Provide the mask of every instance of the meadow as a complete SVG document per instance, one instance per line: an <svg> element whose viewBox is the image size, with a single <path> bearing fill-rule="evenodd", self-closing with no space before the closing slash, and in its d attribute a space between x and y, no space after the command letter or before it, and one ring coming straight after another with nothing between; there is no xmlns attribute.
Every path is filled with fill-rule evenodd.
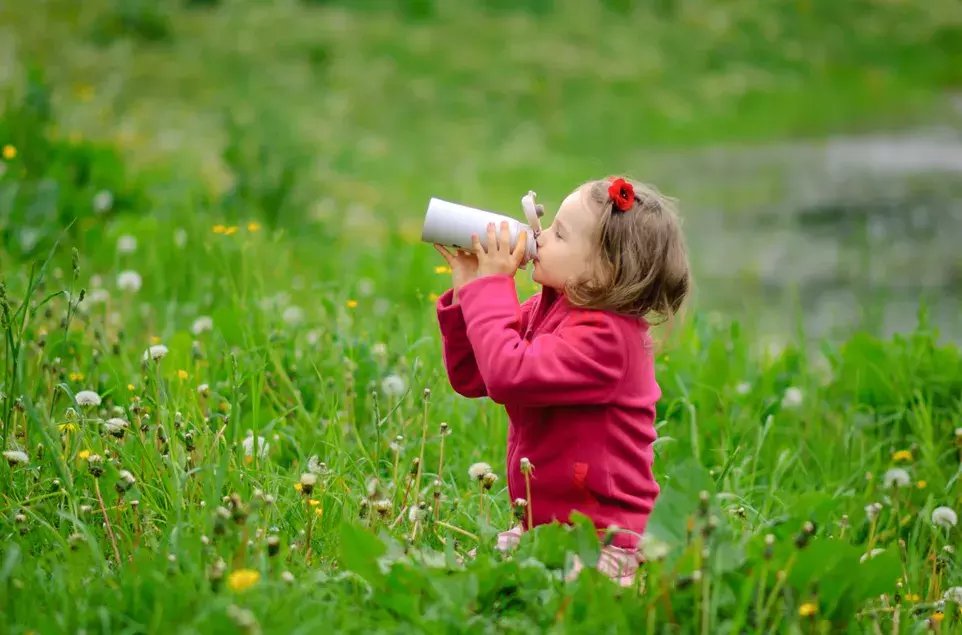
<svg viewBox="0 0 962 635"><path fill-rule="evenodd" d="M451 279L434 250L418 241L423 205L437 193L511 212L519 195L543 182L548 210L583 178L643 167L648 149L809 136L925 118L962 79L962 9L954 2L753 3L661 2L487 2L476 5L408 2L49 2L40 10L19 2L2 7L3 105L0 111L0 417L4 460L0 466L0 631L13 633L294 632L955 632L962 627L962 565L957 514L962 505L962 352L931 327L921 306L916 329L884 339L866 330L812 346L786 317L786 346L764 347L744 324L696 301L675 329L664 331L655 362L660 386L655 471L662 489L642 547L646 561L634 587L622 589L589 568L568 582L573 554L593 565L601 548L588 519L536 528L509 557L494 550L494 536L514 522L504 478L506 416L500 405L455 395L443 373L434 304ZM516 276L522 299L537 291L527 271Z"/></svg>

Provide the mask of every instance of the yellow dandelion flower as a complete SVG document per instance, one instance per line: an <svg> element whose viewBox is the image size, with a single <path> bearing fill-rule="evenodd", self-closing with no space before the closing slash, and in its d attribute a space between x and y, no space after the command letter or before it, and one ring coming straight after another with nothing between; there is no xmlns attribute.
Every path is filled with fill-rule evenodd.
<svg viewBox="0 0 962 635"><path fill-rule="evenodd" d="M892 460L897 462L900 461L912 461L913 457L910 450L900 450L892 453Z"/></svg>
<svg viewBox="0 0 962 635"><path fill-rule="evenodd" d="M212 229L213 233L218 234L223 234L226 232L227 228L225 225L221 224L215 224Z"/></svg>
<svg viewBox="0 0 962 635"><path fill-rule="evenodd" d="M70 432L74 432L78 429L76 424L71 422L59 424L58 429L61 433Z"/></svg>
<svg viewBox="0 0 962 635"><path fill-rule="evenodd" d="M804 617L810 617L816 614L818 608L816 604L810 602L806 602L799 607L798 612L799 616Z"/></svg>
<svg viewBox="0 0 962 635"><path fill-rule="evenodd" d="M14 159L17 155L17 149L12 145L8 144L3 146L2 155L5 160L10 160Z"/></svg>
<svg viewBox="0 0 962 635"><path fill-rule="evenodd" d="M944 613L940 611L936 611L938 612L933 613L930 618L935 624L939 624L943 621L944 617Z"/></svg>
<svg viewBox="0 0 962 635"><path fill-rule="evenodd" d="M75 87L75 93L78 99L83 102L88 102L92 100L94 96L95 92L93 87L87 84L82 84Z"/></svg>
<svg viewBox="0 0 962 635"><path fill-rule="evenodd" d="M130 384L130 382L127 386L127 389L130 391L135 391L136 388L135 388L134 384Z"/></svg>
<svg viewBox="0 0 962 635"><path fill-rule="evenodd" d="M77 457L81 460L85 460L91 455L91 451L86 449L79 451Z"/></svg>
<svg viewBox="0 0 962 635"><path fill-rule="evenodd" d="M223 412L227 412L229 408L229 403L225 401L223 402L222 402L218 405L218 409Z"/></svg>
<svg viewBox="0 0 962 635"><path fill-rule="evenodd" d="M257 232L261 229L261 225L259 223L255 222L252 221L247 224L247 230L250 232Z"/></svg>
<svg viewBox="0 0 962 635"><path fill-rule="evenodd" d="M440 274L451 273L452 271L450 267L445 265L439 265L434 268L435 274Z"/></svg>
<svg viewBox="0 0 962 635"><path fill-rule="evenodd" d="M350 300L347 300L346 305L348 308L352 309L357 308L358 304L357 300L352 299L348 299Z"/></svg>
<svg viewBox="0 0 962 635"><path fill-rule="evenodd" d="M439 298L439 294L432 292L428 294L428 300L432 302L436 302Z"/></svg>
<svg viewBox="0 0 962 635"><path fill-rule="evenodd" d="M296 491L301 492L302 490L302 484L299 482L293 484L293 486Z"/></svg>
<svg viewBox="0 0 962 635"><path fill-rule="evenodd" d="M918 489L923 489L927 487L927 481L923 480L919 480L916 484L916 485Z"/></svg>
<svg viewBox="0 0 962 635"><path fill-rule="evenodd" d="M922 599L921 598L919 594L911 593L905 596L906 600L912 602L918 602Z"/></svg>
<svg viewBox="0 0 962 635"><path fill-rule="evenodd" d="M231 590L241 592L253 587L259 580L261 574L257 571L252 569L239 569L229 574L227 581L228 586Z"/></svg>
<svg viewBox="0 0 962 635"><path fill-rule="evenodd" d="M323 508L319 507L315 510L315 512L316 516L321 517L323 514Z"/></svg>
<svg viewBox="0 0 962 635"><path fill-rule="evenodd" d="M321 502L317 499L310 499L309 501L309 505L313 507L319 505L320 503Z"/></svg>
<svg viewBox="0 0 962 635"><path fill-rule="evenodd" d="M238 227L236 226L230 226L225 229L224 233L229 236L234 234L238 231Z"/></svg>
<svg viewBox="0 0 962 635"><path fill-rule="evenodd" d="M253 461L253 456L249 455L244 456L244 461L245 465L250 465Z"/></svg>
<svg viewBox="0 0 962 635"><path fill-rule="evenodd" d="M189 375L187 371L183 369L179 369L177 372L177 375L179 379L184 380L188 379Z"/></svg>
<svg viewBox="0 0 962 635"><path fill-rule="evenodd" d="M71 372L68 376L70 380L76 382L83 381L84 377L85 377L83 373L79 372Z"/></svg>

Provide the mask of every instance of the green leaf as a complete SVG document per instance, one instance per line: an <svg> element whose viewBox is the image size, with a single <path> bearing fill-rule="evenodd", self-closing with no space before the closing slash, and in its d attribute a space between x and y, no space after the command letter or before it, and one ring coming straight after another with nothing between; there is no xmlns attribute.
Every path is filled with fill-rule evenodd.
<svg viewBox="0 0 962 635"><path fill-rule="evenodd" d="M375 584L381 581L383 576L377 559L386 554L386 547L379 538L362 528L348 523L342 523L340 530L340 546L339 561L344 568L357 574L371 583Z"/></svg>

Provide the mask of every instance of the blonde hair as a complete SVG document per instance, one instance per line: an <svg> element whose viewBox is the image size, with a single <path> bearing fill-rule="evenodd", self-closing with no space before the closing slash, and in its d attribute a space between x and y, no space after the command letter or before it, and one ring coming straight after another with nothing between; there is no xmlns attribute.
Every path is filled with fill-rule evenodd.
<svg viewBox="0 0 962 635"><path fill-rule="evenodd" d="M571 305L583 308L602 309L646 319L655 323L671 320L680 310L690 290L691 280L687 251L675 200L660 193L655 187L625 178L635 188L632 208L624 212L614 209L614 202L608 193L612 178L587 183L585 202L600 211L600 230L596 232L596 253L601 254L598 275L566 285L565 293Z"/></svg>

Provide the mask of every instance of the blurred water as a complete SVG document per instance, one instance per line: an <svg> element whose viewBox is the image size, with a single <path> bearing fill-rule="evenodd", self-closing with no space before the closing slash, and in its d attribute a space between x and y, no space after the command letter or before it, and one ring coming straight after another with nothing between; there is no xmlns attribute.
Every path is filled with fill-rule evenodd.
<svg viewBox="0 0 962 635"><path fill-rule="evenodd" d="M911 330L916 326L920 301L926 301L931 321L946 340L962 341L962 126L951 123L894 134L829 138L823 141L740 148L722 148L657 157L649 171L655 183L667 183L682 200L696 278L699 307L718 310L752 324L764 334L784 334L795 329L801 315L807 336L841 338L856 328L867 328L883 335Z"/></svg>

